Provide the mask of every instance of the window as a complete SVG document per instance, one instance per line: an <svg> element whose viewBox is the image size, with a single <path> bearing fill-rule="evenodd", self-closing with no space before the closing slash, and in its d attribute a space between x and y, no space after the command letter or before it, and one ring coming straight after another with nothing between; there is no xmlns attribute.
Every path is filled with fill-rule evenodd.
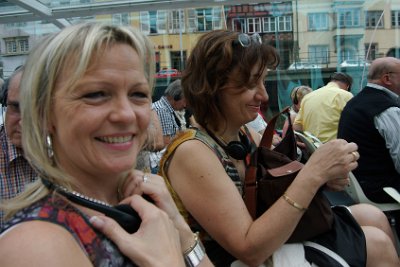
<svg viewBox="0 0 400 267"><path fill-rule="evenodd" d="M141 31L147 34L163 34L167 32L167 18L168 14L167 11L163 10L160 10L156 11L140 12L140 27Z"/></svg>
<svg viewBox="0 0 400 267"><path fill-rule="evenodd" d="M197 31L201 32L204 31L209 31L213 29L213 25L212 24L213 20L212 13L212 9L198 9L196 10L197 16Z"/></svg>
<svg viewBox="0 0 400 267"><path fill-rule="evenodd" d="M222 29L223 27L222 12L222 8L220 7L215 7L212 9L213 15L213 29Z"/></svg>
<svg viewBox="0 0 400 267"><path fill-rule="evenodd" d="M29 44L28 39L19 39L18 42L18 47L20 48L20 52L25 53L29 52Z"/></svg>
<svg viewBox="0 0 400 267"><path fill-rule="evenodd" d="M129 25L130 23L129 18L129 14L127 13L123 13L119 14L113 14L112 17L112 24L117 25Z"/></svg>
<svg viewBox="0 0 400 267"><path fill-rule="evenodd" d="M16 53L17 51L17 44L15 40L6 40L5 42L6 50L6 54Z"/></svg>
<svg viewBox="0 0 400 267"><path fill-rule="evenodd" d="M364 45L365 49L365 54L364 58L366 58L371 61L377 58L378 48L378 44L376 43L371 43L371 45L367 43Z"/></svg>
<svg viewBox="0 0 400 267"><path fill-rule="evenodd" d="M171 51L170 53L171 63L171 67L176 69L181 70L185 68L186 56L186 51Z"/></svg>
<svg viewBox="0 0 400 267"><path fill-rule="evenodd" d="M361 23L360 22L360 9L339 9L337 12L337 27L343 28L350 27L359 27Z"/></svg>
<svg viewBox="0 0 400 267"><path fill-rule="evenodd" d="M381 16L383 13L383 11L368 11L366 12L365 23L365 27L368 28L373 28L377 27L378 28L382 28L384 27L383 22L383 16L381 20L379 20Z"/></svg>
<svg viewBox="0 0 400 267"><path fill-rule="evenodd" d="M292 31L292 17L290 16L283 16L275 17L269 16L271 17L264 17L262 21L263 21L263 31L266 32L274 32L277 30L280 32Z"/></svg>
<svg viewBox="0 0 400 267"><path fill-rule="evenodd" d="M236 31L245 33L247 32L246 21L244 18L234 18L232 21L232 27L233 31Z"/></svg>
<svg viewBox="0 0 400 267"><path fill-rule="evenodd" d="M5 54L24 54L29 52L29 42L28 37L16 37L14 38L6 38L4 39L5 43Z"/></svg>
<svg viewBox="0 0 400 267"><path fill-rule="evenodd" d="M328 18L329 18L327 13L312 13L308 14L308 30L312 31L315 30L328 30L329 26Z"/></svg>
<svg viewBox="0 0 400 267"><path fill-rule="evenodd" d="M178 33L182 31L183 33L185 30L185 25L184 21L185 19L184 14L182 10L174 10L169 13L169 32L172 33Z"/></svg>
<svg viewBox="0 0 400 267"><path fill-rule="evenodd" d="M283 31L292 31L292 17L290 16L279 16L281 17L277 17L278 21L278 31L282 32Z"/></svg>
<svg viewBox="0 0 400 267"><path fill-rule="evenodd" d="M266 32L275 32L276 30L276 22L275 17L264 17L263 20L263 31Z"/></svg>
<svg viewBox="0 0 400 267"><path fill-rule="evenodd" d="M391 12L391 23L392 27L400 27L400 10L396 10Z"/></svg>
<svg viewBox="0 0 400 267"><path fill-rule="evenodd" d="M340 54L341 64L343 61L350 60L357 60L357 52L354 47L342 47L342 51L341 49Z"/></svg>
<svg viewBox="0 0 400 267"><path fill-rule="evenodd" d="M248 25L247 30L248 28L248 33L257 33L261 32L261 18L249 18L247 19Z"/></svg>
<svg viewBox="0 0 400 267"><path fill-rule="evenodd" d="M309 56L308 54L309 60L308 60L310 63L327 64L329 63L329 46L327 45L310 45L309 48Z"/></svg>
<svg viewBox="0 0 400 267"><path fill-rule="evenodd" d="M167 19L168 15L167 11L163 10L158 10L160 11L157 11L156 23L157 27L157 33L162 34L167 32Z"/></svg>
<svg viewBox="0 0 400 267"><path fill-rule="evenodd" d="M219 7L213 7L215 8L203 9L188 9L188 32L200 32L213 30L218 29L222 29L223 25L222 15L222 9Z"/></svg>
<svg viewBox="0 0 400 267"><path fill-rule="evenodd" d="M149 12L140 12L140 30L144 33L149 34L150 32L150 16Z"/></svg>

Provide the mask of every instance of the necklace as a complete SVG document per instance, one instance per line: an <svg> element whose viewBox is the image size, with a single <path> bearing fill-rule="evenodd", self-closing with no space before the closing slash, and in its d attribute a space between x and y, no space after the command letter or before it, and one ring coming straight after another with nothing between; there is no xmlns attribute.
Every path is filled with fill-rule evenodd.
<svg viewBox="0 0 400 267"><path fill-rule="evenodd" d="M87 201L93 202L97 204L106 205L104 206L113 207L109 203L93 198L80 193L76 191L70 191L66 188L62 186L54 185L57 189L60 189L60 193L68 198L72 195L78 198L83 199Z"/></svg>
<svg viewBox="0 0 400 267"><path fill-rule="evenodd" d="M57 185L44 178L41 178L42 183L50 190L55 190L68 199L73 202L77 202L79 204L93 206L104 205L102 206L113 207L109 203L90 197L80 193L76 191L71 191L64 187L59 185Z"/></svg>

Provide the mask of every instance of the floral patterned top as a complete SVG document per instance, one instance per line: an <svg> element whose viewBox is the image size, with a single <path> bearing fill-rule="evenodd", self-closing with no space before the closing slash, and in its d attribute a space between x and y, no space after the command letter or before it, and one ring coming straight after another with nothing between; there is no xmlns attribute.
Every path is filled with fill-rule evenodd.
<svg viewBox="0 0 400 267"><path fill-rule="evenodd" d="M61 226L73 235L73 236L94 266L104 267L113 266L113 267L120 266L136 266L127 258L121 253L115 244L101 233L94 229L89 221L89 217L70 204L63 198L55 194L50 194L42 199L16 213L12 218L5 223L3 231L17 224L28 221L37 220L50 222Z"/></svg>

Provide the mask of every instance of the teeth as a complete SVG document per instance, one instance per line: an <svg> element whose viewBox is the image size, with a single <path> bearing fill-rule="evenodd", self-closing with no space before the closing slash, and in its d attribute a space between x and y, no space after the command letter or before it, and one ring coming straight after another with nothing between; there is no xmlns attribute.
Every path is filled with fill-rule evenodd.
<svg viewBox="0 0 400 267"><path fill-rule="evenodd" d="M124 143L129 141L132 140L132 136L120 136L118 137L99 137L98 139L104 142L109 143Z"/></svg>

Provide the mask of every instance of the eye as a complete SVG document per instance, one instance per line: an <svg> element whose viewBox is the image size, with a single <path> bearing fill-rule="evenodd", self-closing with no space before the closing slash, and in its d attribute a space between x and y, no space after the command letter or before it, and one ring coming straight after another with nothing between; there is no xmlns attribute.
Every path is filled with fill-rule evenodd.
<svg viewBox="0 0 400 267"><path fill-rule="evenodd" d="M140 92L132 92L130 95L130 97L135 98L140 98L138 99L142 98L146 98L146 100L149 96L148 93Z"/></svg>
<svg viewBox="0 0 400 267"><path fill-rule="evenodd" d="M106 96L106 94L104 92L100 91L96 91L94 92L90 92L83 95L83 98L92 99L96 99L101 98Z"/></svg>

